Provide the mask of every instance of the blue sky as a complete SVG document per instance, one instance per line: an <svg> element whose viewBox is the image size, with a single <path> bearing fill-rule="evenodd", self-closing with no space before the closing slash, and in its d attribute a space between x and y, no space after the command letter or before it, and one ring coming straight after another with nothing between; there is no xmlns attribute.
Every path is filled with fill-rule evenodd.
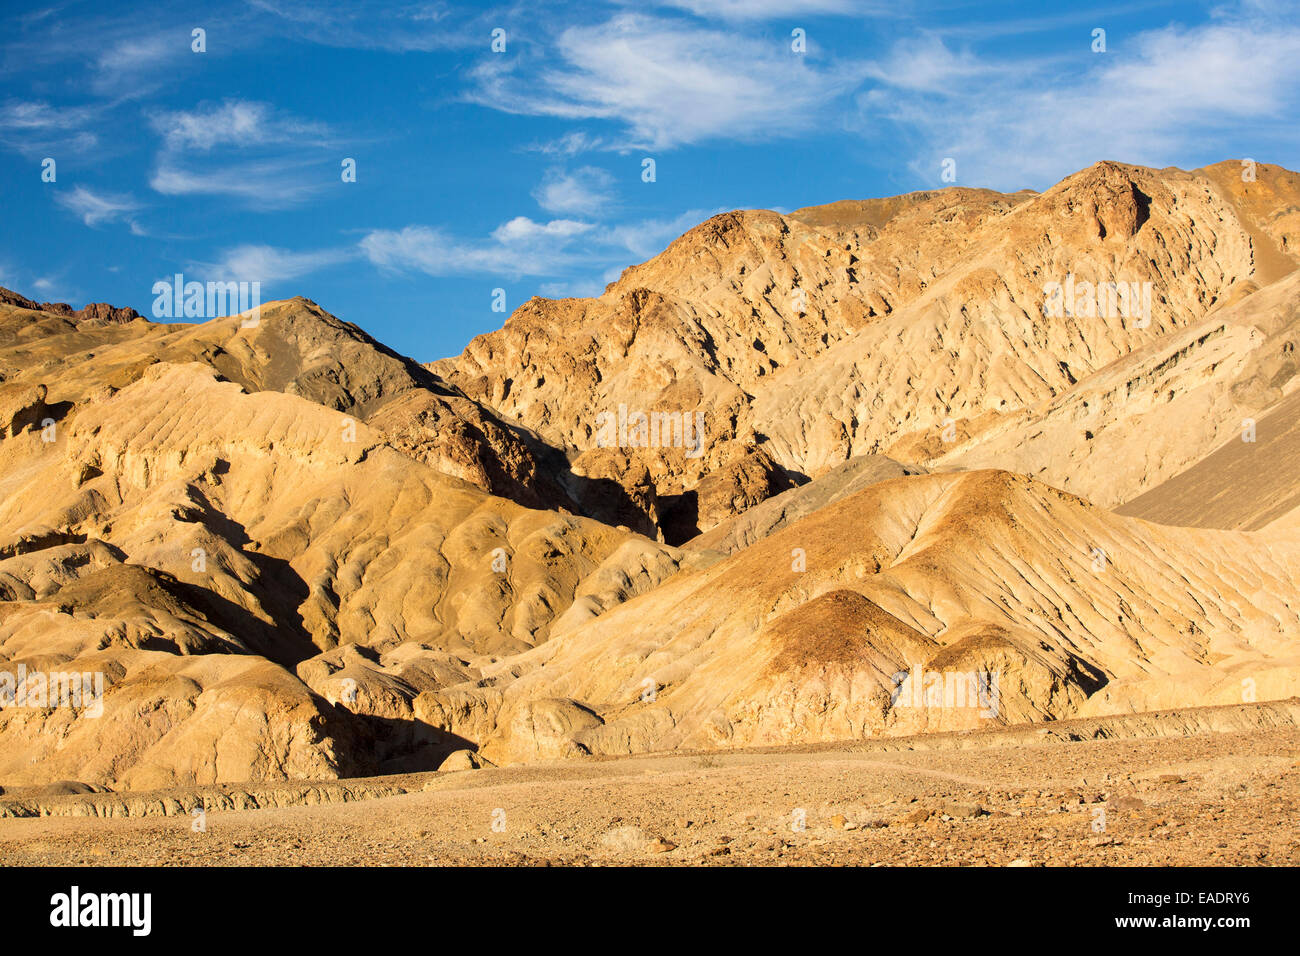
<svg viewBox="0 0 1300 956"><path fill-rule="evenodd" d="M0 284L42 301L111 301L150 314L153 282L182 271L188 280L261 281L263 301L302 294L421 362L458 353L473 335L499 327L506 316L492 311L493 289L504 288L509 311L533 295L588 295L714 212L732 208L780 209L943 186L943 160L955 160L956 185L1041 189L1100 158L1186 168L1241 156L1300 167L1300 10L1295 3L1125 3L1082 5L856 2L845 0L690 0L492 4L328 2L290 0L132 5L114 2L12 4L7 0L0 24L0 196L3 200ZM356 160L356 182L341 180L346 157ZM44 159L55 159L55 182L42 182ZM642 181L645 158L655 160L655 182ZM193 52L195 28L204 29L206 52ZM504 30L505 52L492 51L494 30ZM1105 31L1105 52L1093 50L1098 29Z"/></svg>

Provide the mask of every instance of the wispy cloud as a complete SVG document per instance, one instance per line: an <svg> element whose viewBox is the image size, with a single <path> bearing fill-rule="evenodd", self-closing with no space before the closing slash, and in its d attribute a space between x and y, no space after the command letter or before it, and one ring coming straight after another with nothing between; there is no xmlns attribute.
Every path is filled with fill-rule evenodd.
<svg viewBox="0 0 1300 956"><path fill-rule="evenodd" d="M17 269L10 261L0 261L0 287L40 301L67 301L73 299L77 294L75 289L67 285L65 275L35 275L23 270Z"/></svg>
<svg viewBox="0 0 1300 956"><path fill-rule="evenodd" d="M922 35L896 44L887 58L869 65L868 75L883 84L898 90L922 93L950 94L957 91L965 84L996 79L1009 71L993 63L982 60L969 51L951 50L937 35Z"/></svg>
<svg viewBox="0 0 1300 956"><path fill-rule="evenodd" d="M864 73L860 67L817 68L805 55L793 52L788 41L773 42L745 37L736 33L635 14L621 14L600 25L568 27L555 40L553 53L542 63L528 57L487 60L473 72L472 100L507 112L588 120L611 120L626 127L619 148L663 149L720 138L757 141L793 135L814 125L830 102L853 87Z"/></svg>
<svg viewBox="0 0 1300 956"><path fill-rule="evenodd" d="M484 31L474 29L464 16L456 17L450 4L443 2L422 2L399 4L377 0L356 0L330 5L314 0L250 0L250 7L279 21L281 28L288 27L304 40L327 46L400 52L424 52L461 47L483 42Z"/></svg>
<svg viewBox="0 0 1300 956"><path fill-rule="evenodd" d="M609 226L602 231L602 237L606 245L623 253L622 265L630 264L628 256L634 261L646 260L659 253L673 240L705 220L724 211L728 211L729 207L717 207L710 209L690 209L674 217L651 218Z"/></svg>
<svg viewBox="0 0 1300 956"><path fill-rule="evenodd" d="M34 278L30 284L30 290L37 301L56 302L71 302L80 301L81 296L76 287L67 284L66 279L63 275L47 275Z"/></svg>
<svg viewBox="0 0 1300 956"><path fill-rule="evenodd" d="M1300 24L1271 4L1253 4L1233 11L1221 9L1217 18L1199 26L1174 25L1125 37L1122 52L1087 53L1082 67L1065 74L1058 64L977 58L928 35L899 41L890 56L870 68L877 87L859 97L863 131L876 138L887 123L921 144L910 160L913 170L937 181L942 158L955 158L959 181L1002 188L1045 187L1074 170L1109 157L1156 167L1239 155L1238 140L1265 129L1300 144L1294 118L1300 111Z"/></svg>
<svg viewBox="0 0 1300 956"><path fill-rule="evenodd" d="M154 29L147 32L122 33L102 39L95 47L101 51L93 60L92 88L102 96L134 99L158 89L168 81L169 74L174 77L178 64L194 57L191 47L191 38L189 29Z"/></svg>
<svg viewBox="0 0 1300 956"><path fill-rule="evenodd" d="M216 29L223 14L208 6L200 13L171 4L150 10L148 16L125 16L111 5L74 4L47 17L7 20L5 42L0 48L0 72L8 80L25 74L35 80L35 88L48 91L56 78L72 83L84 95L94 95L110 105L134 100L176 83L187 71L199 69L205 60L191 50L191 28L200 24ZM227 47L246 42L246 35L232 29L228 35Z"/></svg>
<svg viewBox="0 0 1300 956"><path fill-rule="evenodd" d="M42 155L53 151L83 153L96 147L100 140L91 127L99 111L89 106L54 106L46 101L30 101L11 99L0 106L0 143L29 155Z"/></svg>
<svg viewBox="0 0 1300 956"><path fill-rule="evenodd" d="M607 144L605 139L581 130L574 130L554 139L523 147L525 151L536 152L549 156L569 158L584 152L605 148Z"/></svg>
<svg viewBox="0 0 1300 956"><path fill-rule="evenodd" d="M328 136L328 127L323 124L297 118L263 102L228 99L219 104L203 106L194 110L156 112L150 118L152 128L162 136L168 149L210 151L215 147L243 147L290 143L298 147L324 142Z"/></svg>
<svg viewBox="0 0 1300 956"><path fill-rule="evenodd" d="M411 272L434 276L480 274L517 280L523 277L560 277L537 284L537 293L548 298L596 297L630 265L658 254L675 238L724 209L692 209L673 217L642 220L607 226L564 220L539 223L520 216L495 229L488 240L476 241L455 238L444 231L422 226L411 226L401 230L377 230L367 235L359 245L367 260L385 272Z"/></svg>
<svg viewBox="0 0 1300 956"><path fill-rule="evenodd" d="M836 15L851 16L867 16L890 12L888 7L883 4L868 3L864 0L661 0L660 5L687 11L703 18L730 20L765 20L777 18L786 19L802 16Z"/></svg>
<svg viewBox="0 0 1300 956"><path fill-rule="evenodd" d="M44 101L8 100L0 109L0 128L21 132L56 130L62 131L75 130L87 124L95 113L90 107L55 107Z"/></svg>
<svg viewBox="0 0 1300 956"><path fill-rule="evenodd" d="M409 226L399 230L376 230L366 235L359 245L371 264L388 271L413 271L435 276L472 273L511 276L559 275L576 265L575 256L566 248L571 239L594 228L591 224L567 220L539 223L525 217L517 217L495 229L488 239L475 241L455 238L444 231L426 226Z"/></svg>
<svg viewBox="0 0 1300 956"><path fill-rule="evenodd" d="M359 245L371 264L388 271L421 273L437 276L473 273L515 277L526 276L566 277L575 282L591 282L590 274L614 271L658 253L669 241L714 213L692 209L676 217L640 221L608 226L568 219L539 222L519 216L497 227L486 239L476 240L452 236L444 230L414 224L399 230L375 230L366 235Z"/></svg>
<svg viewBox="0 0 1300 956"><path fill-rule="evenodd" d="M306 201L324 188L329 181L318 164L296 161L266 161L238 163L222 167L199 170L177 165L165 157L150 179L150 186L159 193L171 196L200 195L229 196L243 201L249 207L270 211L280 209ZM304 171L314 167L318 175L304 179Z"/></svg>
<svg viewBox="0 0 1300 956"><path fill-rule="evenodd" d="M238 198L253 207L269 210L284 208L306 200L333 182L324 164L336 162L338 156L330 152L332 135L327 125L302 119L261 102L227 100L219 104L206 104L192 110L153 113L149 123L163 141L149 185L164 195L217 195Z"/></svg>
<svg viewBox="0 0 1300 956"><path fill-rule="evenodd" d="M595 167L585 166L572 171L555 168L548 170L533 195L541 208L552 213L565 213L591 216L609 209L612 199L613 177L605 170Z"/></svg>
<svg viewBox="0 0 1300 956"><path fill-rule="evenodd" d="M243 281L257 281L267 284L295 279L340 264L356 257L358 253L354 247L329 248L320 250L299 252L265 245L245 244L228 250L214 263L191 263L191 272Z"/></svg>
<svg viewBox="0 0 1300 956"><path fill-rule="evenodd" d="M137 235L145 231L137 223L133 215L143 207L130 196L96 192L79 184L70 192L60 192L55 197L58 204L69 210L88 226L95 227L107 223L125 221Z"/></svg>

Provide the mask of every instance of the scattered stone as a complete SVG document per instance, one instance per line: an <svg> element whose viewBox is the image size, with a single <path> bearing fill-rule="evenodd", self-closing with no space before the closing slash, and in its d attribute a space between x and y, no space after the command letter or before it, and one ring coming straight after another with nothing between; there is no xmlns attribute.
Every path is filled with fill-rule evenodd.
<svg viewBox="0 0 1300 956"><path fill-rule="evenodd" d="M651 850L651 845L654 841L642 830L638 827L632 826L624 826L607 831L601 838L602 844L607 848L617 852L628 853L643 852Z"/></svg>
<svg viewBox="0 0 1300 956"><path fill-rule="evenodd" d="M451 753L438 767L438 772L451 772L477 769L493 765L475 752L467 749L461 749Z"/></svg>
<svg viewBox="0 0 1300 956"><path fill-rule="evenodd" d="M1132 810L1139 810L1145 808L1145 802L1141 799L1135 796L1121 796L1108 801L1107 806L1112 809L1121 811Z"/></svg>

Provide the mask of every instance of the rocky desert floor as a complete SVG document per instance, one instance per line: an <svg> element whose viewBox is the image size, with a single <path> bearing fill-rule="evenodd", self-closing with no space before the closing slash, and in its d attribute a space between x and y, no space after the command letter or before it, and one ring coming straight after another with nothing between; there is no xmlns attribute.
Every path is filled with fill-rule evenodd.
<svg viewBox="0 0 1300 956"><path fill-rule="evenodd" d="M430 866L443 865L674 865L1273 866L1299 865L1300 737L1293 726L1148 738L1072 740L1054 728L846 743L808 748L581 760L541 765L339 781L266 785L256 791L210 788L127 795L62 796L27 802L30 811L57 815L0 820L0 865L258 865ZM207 807L200 832L192 809L201 799ZM65 815L104 812L131 814L106 818Z"/></svg>

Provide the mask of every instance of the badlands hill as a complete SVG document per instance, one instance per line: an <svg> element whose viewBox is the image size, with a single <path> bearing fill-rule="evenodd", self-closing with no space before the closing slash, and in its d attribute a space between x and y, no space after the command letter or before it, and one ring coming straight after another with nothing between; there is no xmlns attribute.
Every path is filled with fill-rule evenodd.
<svg viewBox="0 0 1300 956"><path fill-rule="evenodd" d="M597 300L531 300L501 330L476 338L461 356L431 366L468 395L570 452L576 472L621 482L670 543L680 544L791 483L801 483L859 455L877 454L928 467L1003 467L1028 473L1114 508L1187 470L1277 407L1296 368L1295 268L1300 264L1300 176L1278 167L1259 165L1254 182L1242 183L1238 162L1187 173L1100 162L1041 194L955 189L800 210L788 216L762 211L728 212L694 228L649 262L628 269ZM594 414L620 406L645 411L704 410L703 453L691 459L665 449L601 448ZM1079 307L1046 316L1044 285L1077 282L1149 283L1149 314Z"/></svg>
<svg viewBox="0 0 1300 956"><path fill-rule="evenodd" d="M450 765L853 738L1288 697L1300 690L1300 493L1295 405L1300 287L1300 176L1262 163L1249 181L1235 162L1190 172L1098 163L1043 193L954 189L777 213L741 210L709 219L590 299L532 300L457 357L419 366L303 298L264 305L256 325L237 315L196 325L151 323L130 309L43 303L0 292L0 671L102 673L103 709L0 706L0 786L83 785L121 789L435 769L457 750ZM997 674L995 706L924 707L924 674ZM642 448L635 425L608 441L621 411L678 423L674 436ZM1094 293L1112 281L1136 291L1119 307Z"/></svg>

